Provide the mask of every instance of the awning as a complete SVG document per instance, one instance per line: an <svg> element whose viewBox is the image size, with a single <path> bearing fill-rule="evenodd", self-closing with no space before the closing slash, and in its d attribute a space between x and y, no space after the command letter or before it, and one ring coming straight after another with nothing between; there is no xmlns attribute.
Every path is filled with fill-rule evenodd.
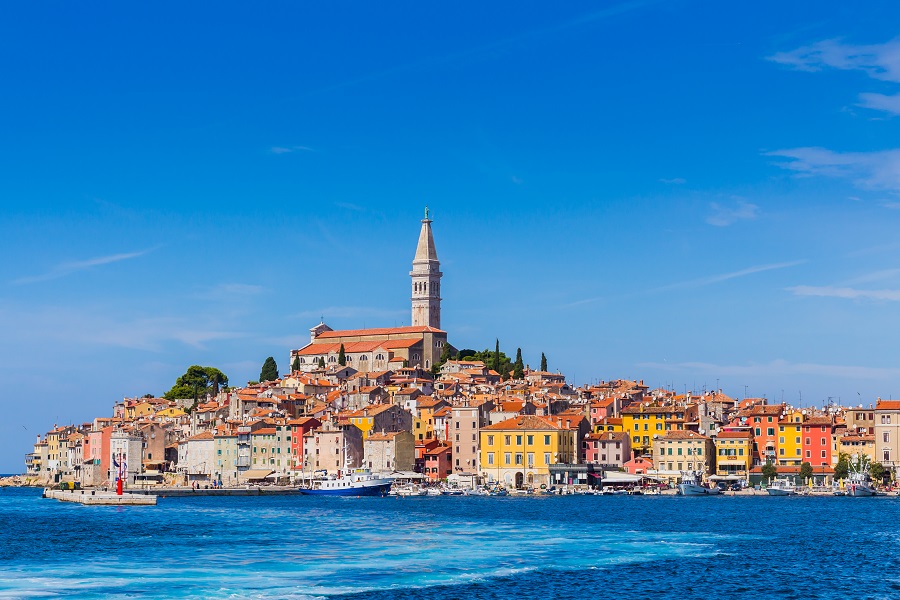
<svg viewBox="0 0 900 600"><path fill-rule="evenodd" d="M264 479L270 474L274 472L274 471L267 469L252 469L254 470L249 470L243 473L243 477L248 480L257 479Z"/></svg>
<svg viewBox="0 0 900 600"><path fill-rule="evenodd" d="M622 472L606 472L601 479L602 483L636 483L641 481L646 476L638 475L634 475Z"/></svg>

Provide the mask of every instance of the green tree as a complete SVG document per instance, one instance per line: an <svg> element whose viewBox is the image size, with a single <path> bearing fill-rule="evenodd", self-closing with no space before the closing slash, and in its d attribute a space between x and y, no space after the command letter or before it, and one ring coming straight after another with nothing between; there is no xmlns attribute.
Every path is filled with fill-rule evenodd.
<svg viewBox="0 0 900 600"><path fill-rule="evenodd" d="M322 369L324 369L326 365L325 362L324 357L319 357L318 363L318 367Z"/></svg>
<svg viewBox="0 0 900 600"><path fill-rule="evenodd" d="M799 475L802 481L805 481L809 479L813 476L813 468L810 462L802 462L799 472Z"/></svg>
<svg viewBox="0 0 900 600"><path fill-rule="evenodd" d="M218 369L213 367L204 367L192 364L182 376L178 377L173 387L163 396L167 399L188 399L192 398L196 400L208 394L216 396L220 387L228 384L228 377Z"/></svg>
<svg viewBox="0 0 900 600"><path fill-rule="evenodd" d="M295 372L300 370L300 361L299 356L295 356L294 360L293 360L291 368L292 372Z"/></svg>
<svg viewBox="0 0 900 600"><path fill-rule="evenodd" d="M499 340L497 337L495 344L495 349L493 357L490 368L502 375L501 368L500 357Z"/></svg>
<svg viewBox="0 0 900 600"><path fill-rule="evenodd" d="M457 352L456 359L461 360L474 359L475 356L478 355L478 352L472 349L462 349Z"/></svg>
<svg viewBox="0 0 900 600"><path fill-rule="evenodd" d="M341 366L345 366L346 364L346 358L344 345L342 342L339 349L338 362Z"/></svg>
<svg viewBox="0 0 900 600"><path fill-rule="evenodd" d="M521 348L517 348L516 358L514 363L513 370L513 379L520 380L524 378L524 366L522 357Z"/></svg>
<svg viewBox="0 0 900 600"><path fill-rule="evenodd" d="M847 478L849 474L849 470L850 466L849 461L849 457L844 453L840 453L838 460L834 468L834 480L842 480Z"/></svg>
<svg viewBox="0 0 900 600"><path fill-rule="evenodd" d="M540 367L540 371L545 372L547 371L547 360L545 355L542 351L541 358Z"/></svg>
<svg viewBox="0 0 900 600"><path fill-rule="evenodd" d="M762 468L762 472L763 478L767 480L774 479L777 475L777 467L771 462L767 462Z"/></svg>
<svg viewBox="0 0 900 600"><path fill-rule="evenodd" d="M873 462L869 466L868 472L872 480L877 483L883 483L886 469L881 463Z"/></svg>
<svg viewBox="0 0 900 600"><path fill-rule="evenodd" d="M276 362L272 356L266 358L262 367L259 379L259 381L264 382L277 380L279 376L278 370Z"/></svg>
<svg viewBox="0 0 900 600"><path fill-rule="evenodd" d="M441 355L439 360L441 365L445 364L447 362L452 359L451 353L451 349L450 345L445 343L443 347Z"/></svg>

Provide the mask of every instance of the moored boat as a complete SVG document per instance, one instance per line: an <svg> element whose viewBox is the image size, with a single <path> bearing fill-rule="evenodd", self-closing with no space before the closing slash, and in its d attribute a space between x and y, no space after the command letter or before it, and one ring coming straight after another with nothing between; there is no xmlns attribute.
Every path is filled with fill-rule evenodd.
<svg viewBox="0 0 900 600"><path fill-rule="evenodd" d="M771 496L787 496L796 494L796 488L794 483L785 478L779 478L781 479L776 479L769 484L766 488L767 493Z"/></svg>
<svg viewBox="0 0 900 600"><path fill-rule="evenodd" d="M313 480L310 485L299 487L299 493L306 495L353 496L386 496L392 484L391 479L374 476L369 469L358 468L345 472L339 472L339 477Z"/></svg>
<svg viewBox="0 0 900 600"><path fill-rule="evenodd" d="M695 496L718 495L720 492L719 488L714 486L710 487L702 484L700 480L701 474L697 472L689 471L682 471L682 476L681 481L677 487L679 494L685 496Z"/></svg>
<svg viewBox="0 0 900 600"><path fill-rule="evenodd" d="M848 480L845 485L846 496L862 497L875 496L876 491L871 481L866 473L861 471L852 471L849 475Z"/></svg>

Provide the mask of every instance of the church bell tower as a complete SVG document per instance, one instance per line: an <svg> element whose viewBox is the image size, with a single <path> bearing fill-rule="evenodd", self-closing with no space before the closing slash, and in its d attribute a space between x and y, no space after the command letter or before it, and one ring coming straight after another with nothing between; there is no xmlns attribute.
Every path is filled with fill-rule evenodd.
<svg viewBox="0 0 900 600"><path fill-rule="evenodd" d="M415 255L410 274L412 281L412 326L429 326L437 329L441 328L440 307L440 281L442 276L433 238L428 208L426 207Z"/></svg>

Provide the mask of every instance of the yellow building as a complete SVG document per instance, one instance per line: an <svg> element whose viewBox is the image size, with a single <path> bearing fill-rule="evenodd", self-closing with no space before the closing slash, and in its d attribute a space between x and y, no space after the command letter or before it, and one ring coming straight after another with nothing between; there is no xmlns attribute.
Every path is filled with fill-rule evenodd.
<svg viewBox="0 0 900 600"><path fill-rule="evenodd" d="M720 476L731 475L737 475L749 479L749 473L752 462L752 449L753 439L751 431L722 431L715 437L716 461L716 474Z"/></svg>
<svg viewBox="0 0 900 600"><path fill-rule="evenodd" d="M805 416L798 410L793 410L787 414L778 422L778 444L777 465L783 465L798 466L803 462L802 451L803 450L801 432L803 423Z"/></svg>
<svg viewBox="0 0 900 600"><path fill-rule="evenodd" d="M436 437L434 426L434 413L446 406L451 406L447 401L429 396L420 396L417 400L416 412L413 416L413 433L416 441L431 439Z"/></svg>
<svg viewBox="0 0 900 600"><path fill-rule="evenodd" d="M577 447L577 431L556 424L547 418L529 415L514 417L480 429L480 470L485 480L515 487L532 486L550 483L549 466L553 464L566 464L575 462Z"/></svg>
<svg viewBox="0 0 900 600"><path fill-rule="evenodd" d="M614 417L605 417L594 424L594 433L613 432L624 432L623 420L622 418Z"/></svg>
<svg viewBox="0 0 900 600"><path fill-rule="evenodd" d="M648 406L643 403L638 403L622 409L621 414L623 430L629 433L632 443L632 450L640 454L653 455L653 436L663 436L667 430L683 430L686 409L679 406Z"/></svg>

